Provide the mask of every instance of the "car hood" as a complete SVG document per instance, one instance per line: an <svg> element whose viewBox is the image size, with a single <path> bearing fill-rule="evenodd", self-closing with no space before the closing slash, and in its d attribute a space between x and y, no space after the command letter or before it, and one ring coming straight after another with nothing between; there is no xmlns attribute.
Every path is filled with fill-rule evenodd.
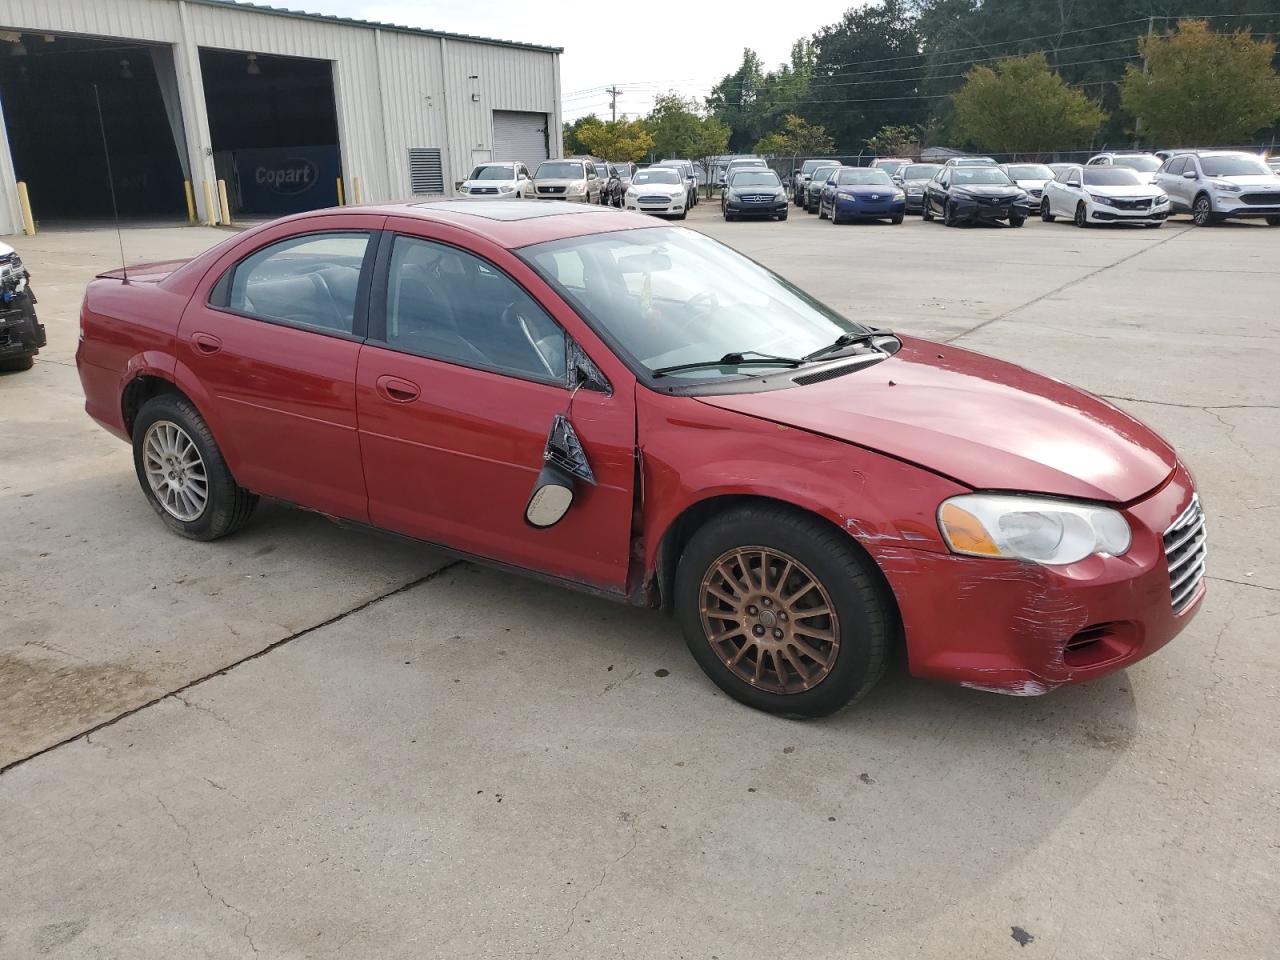
<svg viewBox="0 0 1280 960"><path fill-rule="evenodd" d="M1014 181L1017 186L1025 190L1034 189L1039 190L1043 190L1048 181L1043 179L1018 179Z"/></svg>
<svg viewBox="0 0 1280 960"><path fill-rule="evenodd" d="M1083 189L1088 193L1102 196L1118 198L1153 198L1162 191L1153 184L1144 183L1140 184L1107 186L1097 185L1085 185Z"/></svg>
<svg viewBox="0 0 1280 960"><path fill-rule="evenodd" d="M898 186L891 184L879 184L875 185L859 184L849 184L845 185L836 185L835 189L839 192L852 193L858 196L883 195L892 196L900 190Z"/></svg>
<svg viewBox="0 0 1280 960"><path fill-rule="evenodd" d="M920 465L976 489L1022 491L1120 503L1134 500L1158 486L1175 467L1175 451L1152 430L1096 396L1012 364L950 346L904 337L897 355L865 369L814 384L764 392L701 397L704 403L848 442Z"/></svg>
<svg viewBox="0 0 1280 960"><path fill-rule="evenodd" d="M638 193L649 193L679 196L685 194L685 186L682 184L674 184L653 182L651 183L636 183L633 181L630 188Z"/></svg>
<svg viewBox="0 0 1280 960"><path fill-rule="evenodd" d="M952 193L966 193L977 196L1000 197L1015 197L1023 192L1020 188L1010 184L966 184L964 185L956 185L951 188Z"/></svg>
<svg viewBox="0 0 1280 960"><path fill-rule="evenodd" d="M513 180L508 181L502 180L466 180L462 182L461 186L466 188L499 187L510 187L514 188L518 186L517 182Z"/></svg>
<svg viewBox="0 0 1280 960"><path fill-rule="evenodd" d="M560 186L586 185L587 181L581 178L572 179L558 178L535 178L533 182L537 187Z"/></svg>

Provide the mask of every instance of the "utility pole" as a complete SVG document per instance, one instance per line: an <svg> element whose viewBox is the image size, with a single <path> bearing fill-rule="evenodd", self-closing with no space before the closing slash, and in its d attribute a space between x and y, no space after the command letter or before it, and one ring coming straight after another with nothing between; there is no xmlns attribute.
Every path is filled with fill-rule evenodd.
<svg viewBox="0 0 1280 960"><path fill-rule="evenodd" d="M1141 140L1142 130L1142 118L1139 116L1135 118L1135 126L1134 133L1135 135L1134 148L1138 148ZM1148 17L1147 44L1149 47L1152 38L1154 27L1154 14ZM1143 51L1142 72L1145 77L1148 73L1148 69L1147 46L1144 46Z"/></svg>
<svg viewBox="0 0 1280 960"><path fill-rule="evenodd" d="M620 92L616 85L609 87L604 91L611 96L611 120L616 123L617 115L616 106L617 102L617 98Z"/></svg>

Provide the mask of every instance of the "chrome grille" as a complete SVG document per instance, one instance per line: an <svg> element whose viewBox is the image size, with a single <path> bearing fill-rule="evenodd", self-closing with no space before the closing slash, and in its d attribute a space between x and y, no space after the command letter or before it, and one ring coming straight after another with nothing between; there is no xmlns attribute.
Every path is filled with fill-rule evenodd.
<svg viewBox="0 0 1280 960"><path fill-rule="evenodd" d="M1175 614L1182 613L1196 596L1204 576L1207 553L1207 540L1204 515L1197 495L1193 495L1191 503L1165 532L1163 538L1170 579L1171 603Z"/></svg>
<svg viewBox="0 0 1280 960"><path fill-rule="evenodd" d="M737 197L741 202L752 203L760 203L771 202L776 199L774 195L770 194L744 194Z"/></svg>
<svg viewBox="0 0 1280 960"><path fill-rule="evenodd" d="M663 195L646 195L638 197L639 203L650 203L668 205L674 201L671 197Z"/></svg>
<svg viewBox="0 0 1280 960"><path fill-rule="evenodd" d="M470 187L470 193L474 195L496 195L499 190L495 187Z"/></svg>
<svg viewBox="0 0 1280 960"><path fill-rule="evenodd" d="M1272 192L1268 193L1246 193L1240 196L1240 200L1244 203L1250 205L1260 205L1265 206L1280 205L1280 192Z"/></svg>
<svg viewBox="0 0 1280 960"><path fill-rule="evenodd" d="M1150 208L1151 202L1150 198L1142 199L1125 199L1117 198L1112 201L1116 208L1127 210L1146 210Z"/></svg>

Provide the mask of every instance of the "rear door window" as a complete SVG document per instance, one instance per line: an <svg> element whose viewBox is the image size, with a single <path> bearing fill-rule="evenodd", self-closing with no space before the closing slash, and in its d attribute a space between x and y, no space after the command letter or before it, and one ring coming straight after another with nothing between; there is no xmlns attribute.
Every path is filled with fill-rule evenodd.
<svg viewBox="0 0 1280 960"><path fill-rule="evenodd" d="M229 285L217 284L215 296L225 290L225 304L212 304L249 317L340 335L355 336L362 275L371 246L368 232L336 232L299 236L276 243L255 252L232 268Z"/></svg>

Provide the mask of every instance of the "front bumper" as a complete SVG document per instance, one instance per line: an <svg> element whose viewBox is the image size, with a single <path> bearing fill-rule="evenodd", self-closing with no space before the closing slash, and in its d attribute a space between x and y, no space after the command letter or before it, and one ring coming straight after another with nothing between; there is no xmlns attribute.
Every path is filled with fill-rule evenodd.
<svg viewBox="0 0 1280 960"><path fill-rule="evenodd" d="M1244 195L1233 195L1215 194L1213 202L1215 215L1223 219L1240 219L1259 218L1280 216L1280 197L1273 203L1246 203L1240 198Z"/></svg>
<svg viewBox="0 0 1280 960"><path fill-rule="evenodd" d="M649 201L638 201L633 198L627 198L624 203L626 210L636 212L660 215L678 215L685 212L685 198L673 199L665 202Z"/></svg>
<svg viewBox="0 0 1280 960"><path fill-rule="evenodd" d="M1004 201L996 203L981 202L973 199L953 198L952 202L956 217L961 220L980 221L993 221L1008 220L1011 216L1025 218L1031 215L1033 208L1029 203L1021 203L1017 201Z"/></svg>
<svg viewBox="0 0 1280 960"><path fill-rule="evenodd" d="M911 674L1008 694L1037 695L1063 685L1094 679L1122 669L1156 652L1186 627L1198 610L1206 590L1202 578L1179 613L1173 610L1169 564L1162 535L1186 510L1194 495L1193 481L1181 463L1163 486L1124 512L1133 530L1133 545L1123 557L1094 556L1075 564L1058 567L893 548L876 557L899 603Z"/></svg>
<svg viewBox="0 0 1280 960"><path fill-rule="evenodd" d="M582 203L587 203L589 199L588 195L584 194L573 195L565 194L543 194L539 193L531 196L526 194L527 199L547 200L558 201Z"/></svg>
<svg viewBox="0 0 1280 960"><path fill-rule="evenodd" d="M34 306L36 300L28 285L23 291L15 295L9 303L0 305L0 358L4 359L36 354L47 342L45 329L37 318Z"/></svg>
<svg viewBox="0 0 1280 960"><path fill-rule="evenodd" d="M1170 207L1167 203L1145 210L1129 210L1116 208L1091 202L1088 206L1088 218L1090 222L1103 223L1126 223L1147 224L1164 222L1170 215Z"/></svg>
<svg viewBox="0 0 1280 960"><path fill-rule="evenodd" d="M924 202L924 198L923 194L912 194L908 193L905 200L905 210L909 213L918 213L923 210Z"/></svg>
<svg viewBox="0 0 1280 960"><path fill-rule="evenodd" d="M903 215L907 209L905 199L872 200L868 199L853 199L837 195L834 202L834 209L838 216L851 218L882 219Z"/></svg>
<svg viewBox="0 0 1280 960"><path fill-rule="evenodd" d="M725 205L725 211L735 216L751 216L770 217L779 216L787 214L789 207L788 201L784 198L774 201L752 203L737 201L727 201Z"/></svg>

